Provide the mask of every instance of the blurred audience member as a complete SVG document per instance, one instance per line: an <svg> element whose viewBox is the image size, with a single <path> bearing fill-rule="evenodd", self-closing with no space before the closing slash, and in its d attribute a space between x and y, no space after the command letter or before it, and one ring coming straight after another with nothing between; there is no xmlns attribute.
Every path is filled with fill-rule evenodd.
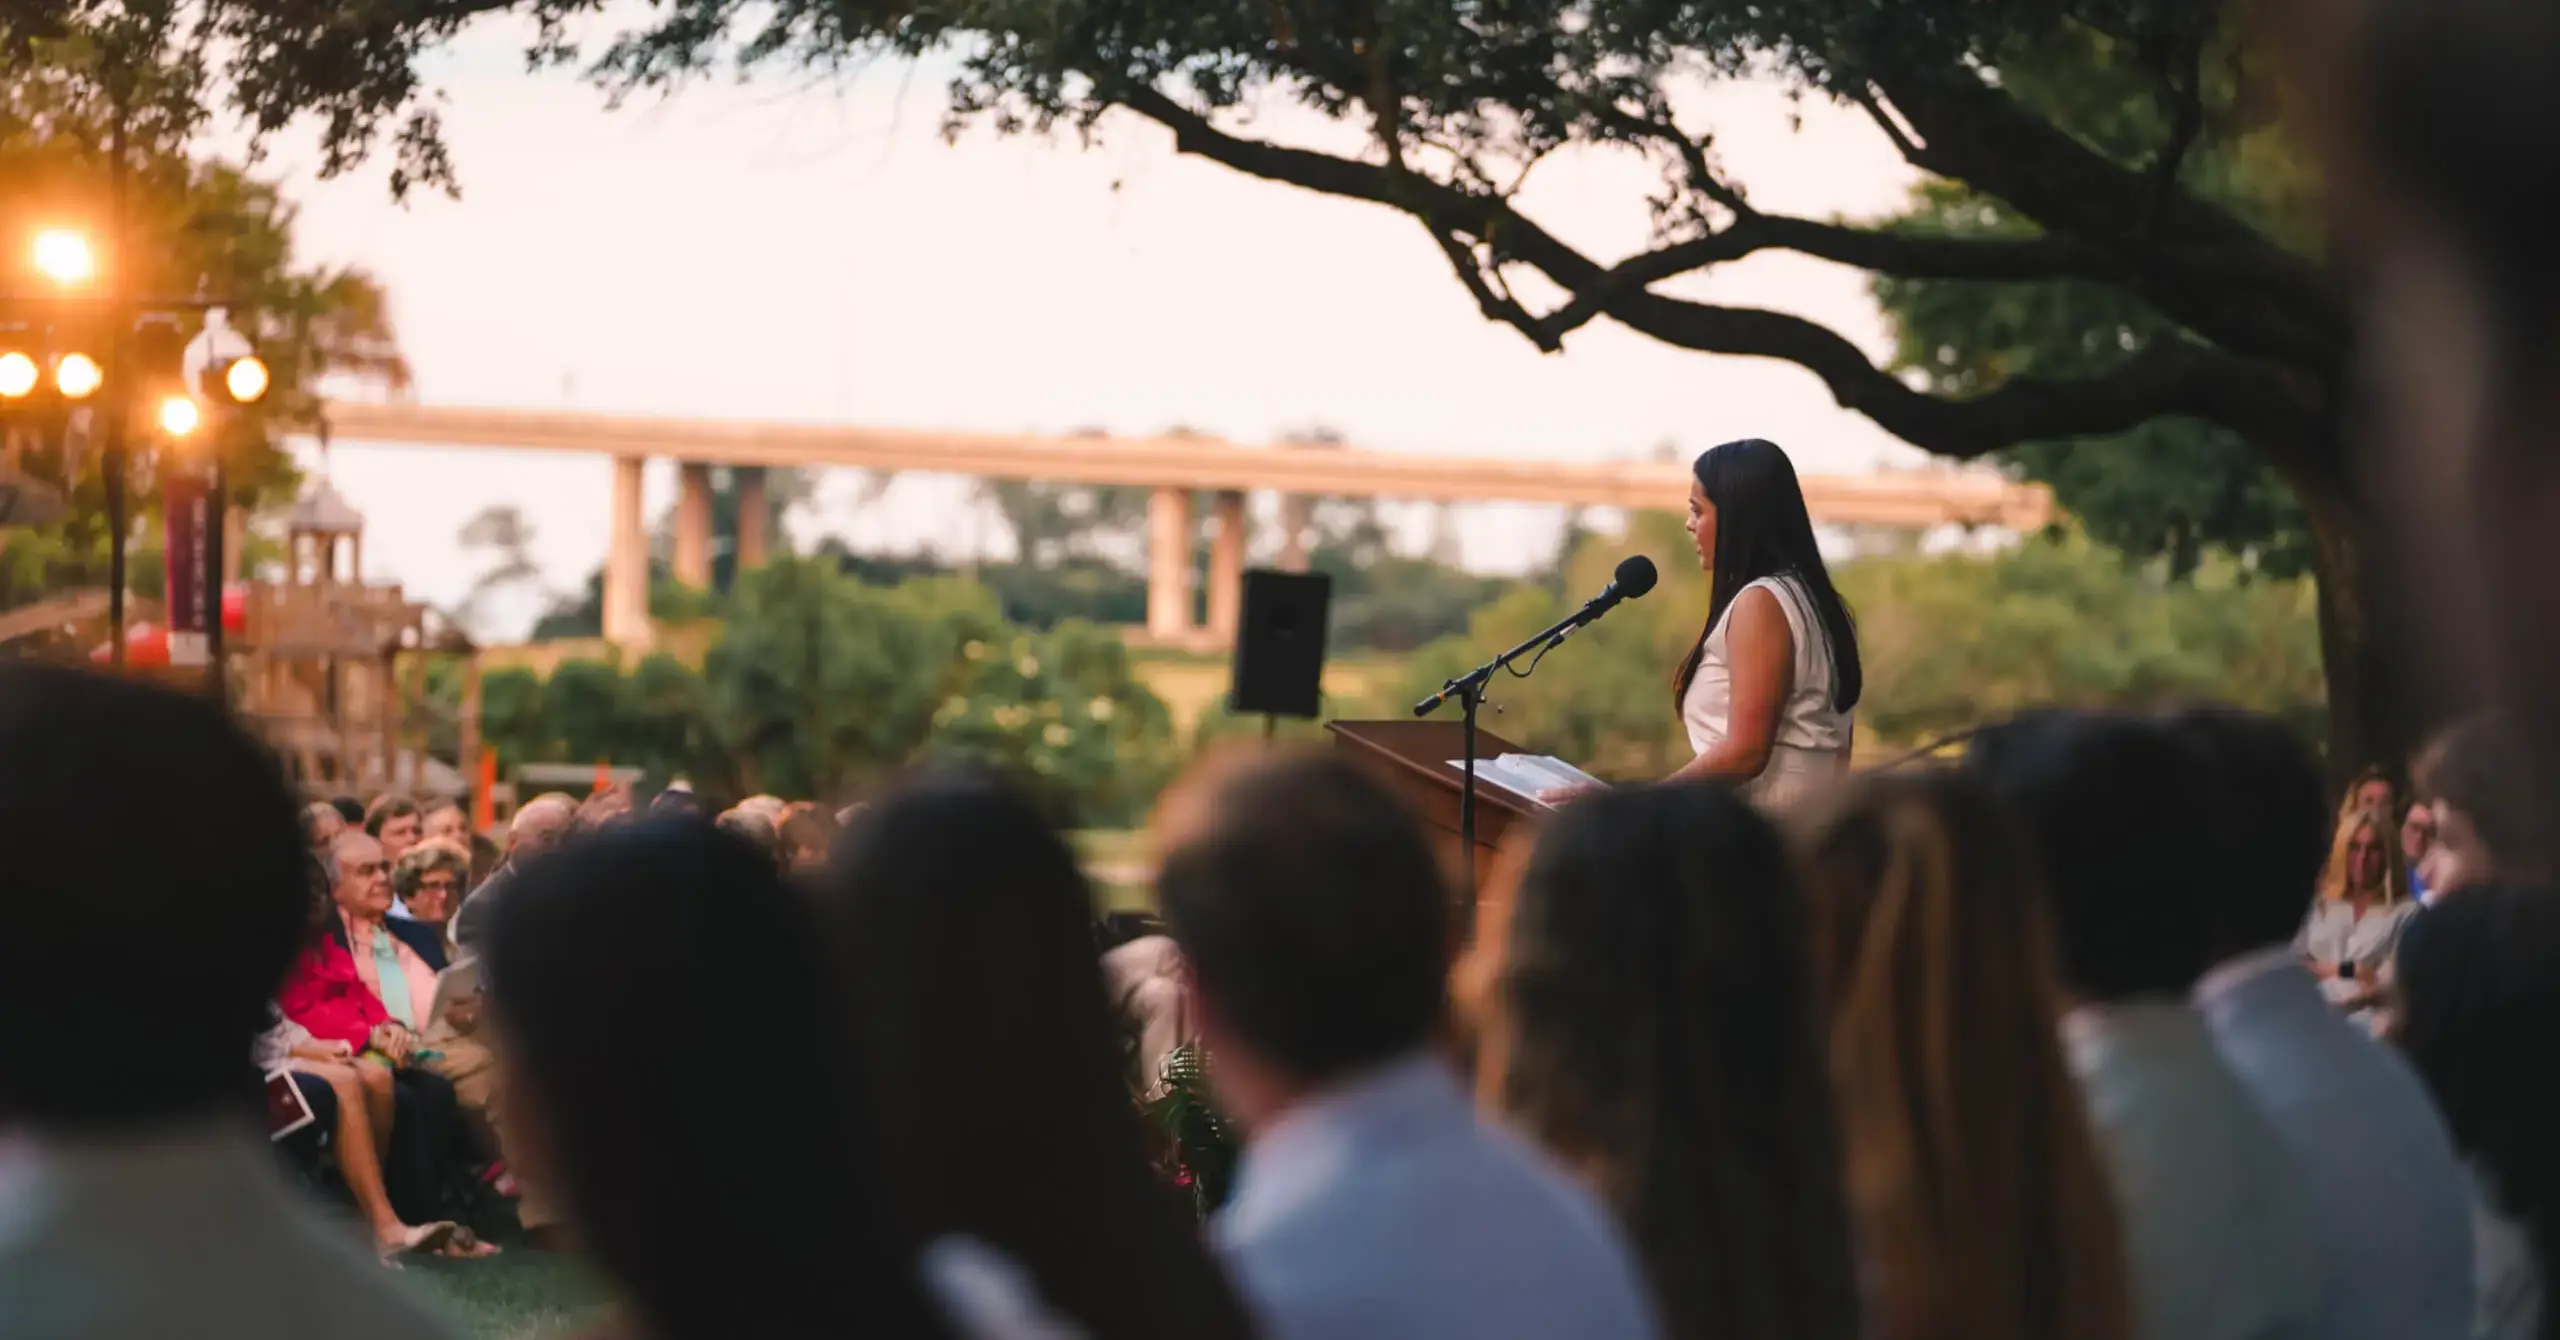
<svg viewBox="0 0 2560 1340"><path fill-rule="evenodd" d="M366 809L362 830L381 844L385 863L396 863L420 839L422 830L422 812L416 802L404 794L384 794L376 798ZM405 920L409 915L407 908L395 898L387 914Z"/></svg>
<svg viewBox="0 0 2560 1340"><path fill-rule="evenodd" d="M577 801L562 793L543 793L519 808L510 823L505 856L498 870L467 896L450 925L450 937L465 954L478 954L490 909L503 899L505 889L525 864L559 847L569 836L577 814Z"/></svg>
<svg viewBox="0 0 2560 1340"><path fill-rule="evenodd" d="M406 795L386 794L376 799L367 809L363 827L365 832L380 843L386 860L395 862L422 838L423 820L421 807Z"/></svg>
<svg viewBox="0 0 2560 1340"><path fill-rule="evenodd" d="M2495 717L2478 717L2461 722L2440 733L2421 751L2416 768L2421 797L2431 806L2435 819L2435 842L2426 871L2430 892L2436 899L2487 883L2539 883L2544 873L2537 854L2544 848L2536 827L2529 771L2512 728Z"/></svg>
<svg viewBox="0 0 2560 1340"><path fill-rule="evenodd" d="M1189 966L1221 1106L1245 1130L1246 1152L1214 1234L1266 1331L1280 1340L1619 1340L1658 1334L1635 1260L1605 1208L1546 1158L1480 1121L1436 1044L1444 1021L1452 926L1443 869L1416 821L1386 785L1332 753L1290 750L1229 755L1196 772L1166 797L1160 817L1159 901Z"/></svg>
<svg viewBox="0 0 2560 1340"><path fill-rule="evenodd" d="M409 909L412 920L443 934L464 900L469 881L470 859L466 848L454 841L430 837L420 842L394 864L390 880L395 897Z"/></svg>
<svg viewBox="0 0 2560 1340"><path fill-rule="evenodd" d="M2395 811L2397 796L2388 771L2377 765L2368 767L2360 772L2343 799L2340 808L2341 818L2350 811L2375 810L2388 814Z"/></svg>
<svg viewBox="0 0 2560 1340"><path fill-rule="evenodd" d="M687 785L672 785L652 799L648 813L654 819L698 820L704 815L705 809L702 801Z"/></svg>
<svg viewBox="0 0 2560 1340"><path fill-rule="evenodd" d="M1053 1336L998 1257L981 1248L944 1253L942 1279L1002 1329L949 1322L931 1300L878 1179L879 1137L861 1074L852 1021L805 900L783 889L770 862L733 839L695 824L667 823L614 830L526 871L520 887L496 913L489 954L507 988L497 998L511 1099L518 1106L527 1158L555 1180L567 1200L577 1241L619 1288L651 1340L727 1340L735 1336ZM756 1076L751 1091L702 1071L701 1058L715 1056L728 1076ZM1008 1137L1036 1139L1041 1124L1025 1120Z"/></svg>
<svg viewBox="0 0 2560 1340"><path fill-rule="evenodd" d="M2488 1340L2550 1340L2560 1326L2547 1304L2548 1283L2560 1269L2560 1090L2549 1061L2553 1038L2560 1035L2560 903L2543 890L2499 886L2474 888L2428 912L2422 932L2411 936L2401 952L2399 1041L2440 1104L2475 1183L2475 1274L2473 1335Z"/></svg>
<svg viewBox="0 0 2560 1340"><path fill-rule="evenodd" d="M312 1109L315 1125L326 1123L334 1136L339 1173L372 1233L377 1254L386 1259L403 1253L439 1249L454 1236L456 1226L448 1221L413 1226L402 1220L390 1199L383 1175L396 1125L396 1098L392 1070L382 1060L358 1056L362 1046L343 1037L320 1038L281 1008L270 1005L268 1030L258 1039L254 1058L262 1072L285 1068L303 1078L298 1085ZM325 878L315 878L308 883L306 945L322 941L336 910Z"/></svg>
<svg viewBox="0 0 2560 1340"><path fill-rule="evenodd" d="M570 836L586 836L604 832L629 820L634 816L635 798L629 784L616 783L592 794L584 800L576 803L575 817L570 829Z"/></svg>
<svg viewBox="0 0 2560 1340"><path fill-rule="evenodd" d="M2329 1283L2319 1334L2337 1340L2387 1340L2464 1334L2469 1326L2472 1260L2465 1185L2443 1120L2405 1062L2330 1009L2295 946L2304 908L2323 879L2325 814L2315 765L2299 743L2275 721L2223 709L2180 714L2172 728L2203 756L2219 798L2214 858L2191 868L2219 963L2199 981L2194 995L2223 1057L2258 1103L2308 1179Z"/></svg>
<svg viewBox="0 0 2560 1340"><path fill-rule="evenodd" d="M1683 1340L1851 1340L1860 1333L1858 1287L1822 1042L1822 1013L1809 979L1802 901L1780 839L1750 806L1720 784L1679 783L1596 794L1569 806L1540 837L1517 889L1479 1045L1497 1109L1589 1184L1611 1208L1641 1257L1668 1336Z"/></svg>
<svg viewBox="0 0 2560 1340"><path fill-rule="evenodd" d="M2405 869L2389 810L2359 807L2340 816L2317 888L2319 895L2298 927L2298 948L2309 961L2327 999L2342 1010L2360 1011L2380 1001L2389 982L2391 958L2407 916L2416 907L2403 896Z"/></svg>
<svg viewBox="0 0 2560 1340"><path fill-rule="evenodd" d="M1849 1189L1871 1291L1874 1340L2124 1340L2135 1333L2127 1260L2110 1179L2056 1031L2063 1010L2050 916L2032 855L2007 814L1971 780L1942 771L1861 779L1795 820L1813 927L1813 966L1831 1013L1829 1048Z"/></svg>
<svg viewBox="0 0 2560 1340"><path fill-rule="evenodd" d="M421 803L420 841L445 841L464 853L469 853L472 831L469 817L461 801L449 797L435 796Z"/></svg>
<svg viewBox="0 0 2560 1340"><path fill-rule="evenodd" d="M366 1254L295 1201L260 1133L252 1048L267 1028L269 994L307 932L305 849L280 764L203 696L52 668L0 663L0 848L9 854L0 897L0 1227L0 1328L13 1340L139 1340L216 1334L359 1340L425 1340L448 1332L384 1278ZM149 841L137 841L115 808L98 803L144 777L189 799L155 819Z"/></svg>
<svg viewBox="0 0 2560 1340"><path fill-rule="evenodd" d="M847 836L822 906L862 1023L886 1182L914 1245L959 1238L985 1242L1025 1268L1041 1294L1087 1335L1142 1340L1214 1340L1250 1332L1240 1304L1151 1166L1146 1136L1122 1076L1121 1041L1089 939L1092 894L1071 850L1026 801L996 780L966 773L919 776L882 798ZM1025 1130L1023 1114L1038 1113L1037 1130Z"/></svg>
<svg viewBox="0 0 2560 1340"><path fill-rule="evenodd" d="M435 975L448 964L441 932L419 921L390 917L393 891L383 846L363 833L344 833L335 847L332 891L339 913L329 932L351 954L359 976L392 1017L412 1030L422 1027L434 994Z"/></svg>
<svg viewBox="0 0 2560 1340"><path fill-rule="evenodd" d="M305 847L316 854L326 852L347 825L335 807L326 802L313 802L300 810L300 830Z"/></svg>
<svg viewBox="0 0 2560 1340"><path fill-rule="evenodd" d="M759 794L739 803L735 809L762 817L770 823L778 823L783 812L787 807L787 802L781 798L770 794Z"/></svg>
<svg viewBox="0 0 2560 1340"><path fill-rule="evenodd" d="M422 1067L419 1032L386 1010L382 997L362 972L345 936L348 902L370 903L388 897L379 873L378 844L358 830L343 833L331 864L324 868L330 906L278 989L276 999L284 1015L320 1042L338 1044L392 1076L392 1108L374 1107L376 1132L383 1132L386 1187L392 1203L410 1223L442 1219L443 1200L438 1176L459 1119L458 1097L452 1083ZM447 1244L442 1250L450 1254L475 1254L476 1246ZM408 973L395 970L393 978L405 986ZM381 919L382 927L411 925Z"/></svg>
<svg viewBox="0 0 2560 1340"><path fill-rule="evenodd" d="M2408 874L2408 885L2412 901L2421 907L2431 904L2435 895L2424 877L2428 859L2435 845L2436 823L2433 807L2421 799L2406 808L2400 827L2401 854Z"/></svg>
<svg viewBox="0 0 2560 1340"><path fill-rule="evenodd" d="M773 823L763 814L739 808L734 808L719 815L714 824L718 829L760 851L770 860L779 862L778 839Z"/></svg>
<svg viewBox="0 0 2560 1340"><path fill-rule="evenodd" d="M779 829L781 855L785 869L795 874L814 875L825 869L839 826L822 810L813 806L801 806L784 818Z"/></svg>
<svg viewBox="0 0 2560 1340"><path fill-rule="evenodd" d="M366 811L364 804L356 798L349 796L339 796L328 802L340 815L343 827L361 827L365 821Z"/></svg>
<svg viewBox="0 0 2560 1340"><path fill-rule="evenodd" d="M1988 729L1973 739L1965 766L2022 816L2044 872L2053 910L2066 1003L2062 1039L2110 1167L2124 1218L2139 1334L2149 1340L2215 1340L2313 1334L2322 1306L2326 1267L2317 1254L2312 1194L2268 1118L2219 1055L2202 1018L2188 1003L2213 949L2192 866L2194 852L2211 848L2214 791L2201 761L2159 725L2112 717L2040 712Z"/></svg>

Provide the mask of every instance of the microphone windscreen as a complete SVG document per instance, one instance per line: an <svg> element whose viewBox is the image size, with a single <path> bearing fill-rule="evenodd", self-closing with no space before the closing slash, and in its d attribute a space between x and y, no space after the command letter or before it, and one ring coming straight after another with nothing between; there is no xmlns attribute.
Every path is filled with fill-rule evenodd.
<svg viewBox="0 0 2560 1340"><path fill-rule="evenodd" d="M1629 599L1638 598L1650 592L1658 583L1658 571L1653 561L1641 554L1624 559L1616 568L1614 583L1621 597Z"/></svg>

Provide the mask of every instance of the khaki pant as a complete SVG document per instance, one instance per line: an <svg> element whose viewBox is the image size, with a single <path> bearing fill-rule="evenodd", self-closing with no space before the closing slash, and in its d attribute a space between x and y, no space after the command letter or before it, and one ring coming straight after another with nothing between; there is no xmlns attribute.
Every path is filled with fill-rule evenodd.
<svg viewBox="0 0 2560 1340"><path fill-rule="evenodd" d="M423 1045L442 1054L426 1068L451 1082L463 1112L486 1127L518 1189L517 1216L527 1230L551 1227L561 1222L561 1215L541 1192L538 1177L529 1174L519 1149L511 1144L497 1080L495 1057L488 1045L476 1038L453 1033L449 1028L441 1028Z"/></svg>

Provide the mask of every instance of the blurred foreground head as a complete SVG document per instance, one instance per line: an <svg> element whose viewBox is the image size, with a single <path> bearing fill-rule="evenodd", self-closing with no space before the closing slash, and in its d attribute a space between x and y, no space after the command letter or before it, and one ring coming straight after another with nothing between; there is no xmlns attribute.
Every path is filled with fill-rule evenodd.
<svg viewBox="0 0 2560 1340"><path fill-rule="evenodd" d="M755 849L697 823L617 825L524 870L487 933L490 978L507 984L498 1002L512 1126L568 1203L577 1236L663 1340L733 1335L747 1306L759 1335L942 1335L875 1183L875 1137L846 1008L808 907L783 887L771 861Z"/></svg>
<svg viewBox="0 0 2560 1340"><path fill-rule="evenodd" d="M1975 735L1963 767L2022 819L2050 896L2063 986L2079 1002L2104 1002L2139 997L2183 999L2212 960L2213 948L2191 867L2212 854L2212 787L2198 756L2161 723L2127 716L2043 711L2020 716Z"/></svg>
<svg viewBox="0 0 2560 1340"><path fill-rule="evenodd" d="M248 1048L266 1025L267 1004L305 935L307 858L294 804L277 761L208 699L138 682L50 667L0 663L0 967L0 1122L83 1130L196 1118L228 1105L255 1112ZM116 807L101 802L144 782L185 802L165 807L148 841L136 841Z"/></svg>
<svg viewBox="0 0 2560 1340"><path fill-rule="evenodd" d="M2056 1032L2061 1006L2049 913L2026 838L1986 790L1958 773L1938 771L1863 776L1794 819L1812 917L1815 972L1831 1012L1829 1056L1843 1128L1847 1179L1881 1337L1969 1336L1979 1340L2126 1340L2132 1330L2123 1245L2107 1171Z"/></svg>
<svg viewBox="0 0 2560 1340"><path fill-rule="evenodd" d="M880 1116L881 1150L908 1232L919 1241L960 1233L993 1244L1024 1266L1052 1305L1093 1336L1209 1340L1246 1333L1244 1314L1151 1168L1141 1122L1124 1077L1123 1039L1091 941L1092 894L1071 849L1022 795L988 773L946 772L915 776L870 805L842 837L820 911L851 987Z"/></svg>
<svg viewBox="0 0 2560 1340"><path fill-rule="evenodd" d="M1822 1013L1809 979L1801 898L1780 839L1754 810L1723 786L1683 784L1610 791L1575 802L1541 834L1517 892L1484 1041L1484 1062L1499 1066L1499 1104L1513 1120L1596 1186L1637 1245L1674 1338L1844 1340L1857 1332L1857 1295L1822 1048Z"/></svg>
<svg viewBox="0 0 2560 1340"><path fill-rule="evenodd" d="M1443 871L1419 823L1398 795L1371 773L1329 750L1292 748L1223 754L1177 784L1160 809L1158 893L1164 918L1192 970L1206 1041L1219 1062L1221 1091L1237 1118L1251 1127L1280 1091L1317 1087L1416 1051L1429 1042L1444 1019L1451 952L1451 910Z"/></svg>

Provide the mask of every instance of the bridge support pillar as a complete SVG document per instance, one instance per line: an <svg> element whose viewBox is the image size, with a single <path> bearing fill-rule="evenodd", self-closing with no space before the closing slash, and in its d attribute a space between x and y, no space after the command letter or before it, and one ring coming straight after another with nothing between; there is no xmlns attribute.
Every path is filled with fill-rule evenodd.
<svg viewBox="0 0 2560 1340"><path fill-rule="evenodd" d="M1212 531L1208 583L1208 628L1211 640L1221 646L1232 645L1240 625L1243 580L1249 531L1245 494L1236 490L1216 493L1212 507Z"/></svg>
<svg viewBox="0 0 2560 1340"><path fill-rule="evenodd" d="M619 454L613 458L609 543L602 604L603 636L617 648L635 653L647 650L653 641L648 608L649 558L641 489L645 457Z"/></svg>
<svg viewBox="0 0 2560 1340"><path fill-rule="evenodd" d="M761 568L767 562L769 509L766 468L759 467L737 467L733 473L737 514L736 547L734 558L734 571L741 573Z"/></svg>
<svg viewBox="0 0 2560 1340"><path fill-rule="evenodd" d="M673 575L678 582L693 590L707 590L712 583L711 553L713 522L712 487L709 464L683 461L679 466L679 490L674 520Z"/></svg>
<svg viewBox="0 0 2560 1340"><path fill-rule="evenodd" d="M1312 499L1304 495L1288 494L1279 499L1279 522L1281 530L1281 546L1276 565L1281 571L1300 573L1308 571L1310 558L1308 533L1312 524Z"/></svg>
<svg viewBox="0 0 2560 1340"><path fill-rule="evenodd" d="M1165 642L1187 641L1193 631L1191 573L1192 537L1192 499L1187 489L1167 486L1155 488L1150 500L1149 569L1147 632L1152 639Z"/></svg>

